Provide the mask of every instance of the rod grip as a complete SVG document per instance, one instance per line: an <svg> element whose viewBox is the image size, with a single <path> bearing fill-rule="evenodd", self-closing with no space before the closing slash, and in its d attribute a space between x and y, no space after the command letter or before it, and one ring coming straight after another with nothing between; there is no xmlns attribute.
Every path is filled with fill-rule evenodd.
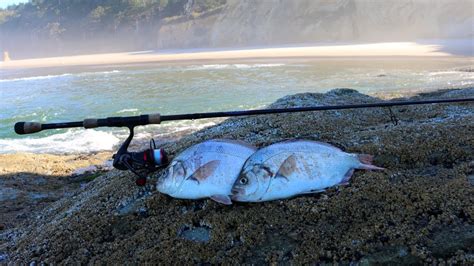
<svg viewBox="0 0 474 266"><path fill-rule="evenodd" d="M42 124L37 122L17 122L14 127L14 129L16 133L21 135L25 134L29 134L38 132L42 130Z"/></svg>
<svg viewBox="0 0 474 266"><path fill-rule="evenodd" d="M98 123L98 119L84 119L83 122L83 127L87 129L88 128L95 128L99 126Z"/></svg>
<svg viewBox="0 0 474 266"><path fill-rule="evenodd" d="M160 124L161 122L161 115L158 113L154 113L156 114L149 114L148 117L148 123L151 124Z"/></svg>

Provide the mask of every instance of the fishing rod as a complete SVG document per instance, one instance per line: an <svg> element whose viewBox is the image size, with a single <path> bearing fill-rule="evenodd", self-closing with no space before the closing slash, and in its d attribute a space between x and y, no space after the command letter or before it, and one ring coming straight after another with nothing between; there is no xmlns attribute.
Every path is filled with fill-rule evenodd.
<svg viewBox="0 0 474 266"><path fill-rule="evenodd" d="M146 181L146 175L155 170L159 167L168 164L168 159L166 153L163 149L157 149L153 138L150 142L150 148L141 152L128 152L128 147L132 140L134 135L134 127L152 124L159 124L164 121L189 120L225 117L232 117L254 115L265 115L269 114L301 112L369 108L415 105L468 102L474 102L474 98L458 98L456 99L444 99L412 101L392 101L362 104L334 105L307 107L262 109L238 111L214 112L170 115L150 114L136 116L120 117L112 117L97 119L85 119L81 121L57 123L17 122L14 127L15 132L20 135L36 133L45 130L81 127L85 128L112 127L125 127L129 128L130 132L128 137L113 157L114 159L113 166L120 170L130 170L138 176L136 184L140 186L145 185Z"/></svg>

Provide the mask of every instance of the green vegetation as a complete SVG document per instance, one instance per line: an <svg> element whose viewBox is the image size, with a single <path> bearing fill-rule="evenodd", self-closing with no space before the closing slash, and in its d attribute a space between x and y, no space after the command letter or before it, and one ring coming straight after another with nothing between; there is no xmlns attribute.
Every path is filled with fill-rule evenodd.
<svg viewBox="0 0 474 266"><path fill-rule="evenodd" d="M20 54L24 57L52 55L74 54L90 52L116 51L146 49L154 49L156 44L159 26L166 18L175 17L192 18L224 5L227 0L32 0L28 3L21 4L4 9L0 9L0 34L2 50L8 50L13 56Z"/></svg>

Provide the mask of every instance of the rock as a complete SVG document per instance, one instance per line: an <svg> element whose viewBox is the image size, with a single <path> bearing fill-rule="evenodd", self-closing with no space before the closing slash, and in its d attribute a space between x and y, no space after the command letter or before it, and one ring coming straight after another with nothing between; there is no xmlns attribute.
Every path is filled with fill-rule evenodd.
<svg viewBox="0 0 474 266"><path fill-rule="evenodd" d="M433 256L441 258L449 258L455 255L456 251L461 250L474 250L474 225L472 224L462 226L454 227L450 227L444 228L439 231L433 233L432 239L432 243L430 244Z"/></svg>
<svg viewBox="0 0 474 266"><path fill-rule="evenodd" d="M5 254L0 253L0 262L6 262L8 258L8 256L9 255Z"/></svg>
<svg viewBox="0 0 474 266"><path fill-rule="evenodd" d="M186 264L209 264L276 263L305 264L342 262L347 263L353 261L396 264L408 263L431 264L440 260L450 260L460 264L472 264L472 228L468 226L474 224L472 201L474 186L469 185L465 177L471 175L470 164L474 160L472 136L474 129L474 108L472 104L459 104L411 106L393 109L399 120L398 126L392 124L388 111L383 108L313 112L231 118L213 126L183 137L177 142L162 144L171 157L194 144L210 138L242 139L260 147L282 140L299 137L331 143L349 152L374 154L376 164L387 169L381 172L356 171L349 185L330 189L317 195L305 195L291 199L256 204L236 203L231 206L224 206L207 199L194 201L174 199L154 191L152 186L142 189L135 186L133 173L112 170L99 176L68 196L47 205L38 213L28 216L23 223L15 225L16 236L0 241L0 250L8 250L8 263L15 264L27 263L32 260L51 263L113 263L120 260L125 263ZM324 94L308 93L287 96L275 102L272 107L308 106L374 102L380 99L342 88ZM405 99L456 98L474 96L474 89L467 89L432 92ZM153 184L161 173L160 169L150 179L148 184Z"/></svg>
<svg viewBox="0 0 474 266"><path fill-rule="evenodd" d="M180 238L197 242L207 243L210 241L211 235L210 228L205 226L192 227L192 228L187 226L183 226L181 230L177 233Z"/></svg>
<svg viewBox="0 0 474 266"><path fill-rule="evenodd" d="M5 187L1 187L0 190L0 202L10 200L15 200L21 192L20 190L12 188Z"/></svg>
<svg viewBox="0 0 474 266"><path fill-rule="evenodd" d="M406 247L400 246L402 247L387 247L382 251L375 253L364 258L359 261L361 266L370 265L389 265L393 264L404 265L413 265L422 263L420 259L410 254L409 249Z"/></svg>
<svg viewBox="0 0 474 266"><path fill-rule="evenodd" d="M474 175L471 175L467 176L467 179L471 186L474 186Z"/></svg>

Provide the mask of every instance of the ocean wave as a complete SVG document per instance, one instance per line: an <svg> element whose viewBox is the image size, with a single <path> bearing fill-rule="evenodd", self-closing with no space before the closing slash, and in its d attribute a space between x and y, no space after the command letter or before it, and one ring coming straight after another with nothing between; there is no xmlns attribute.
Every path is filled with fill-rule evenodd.
<svg viewBox="0 0 474 266"><path fill-rule="evenodd" d="M117 113L122 113L135 112L139 110L135 108L131 108L129 109L123 109L116 112Z"/></svg>
<svg viewBox="0 0 474 266"><path fill-rule="evenodd" d="M66 73L58 75L50 75L40 76L24 77L20 78L4 79L0 79L0 83L3 82L9 82L28 81L43 80L61 78L65 77L78 76L99 75L103 75L119 73L122 71L117 70L113 70L111 71L91 72L86 72L78 73L72 74L74 73Z"/></svg>
<svg viewBox="0 0 474 266"><path fill-rule="evenodd" d="M98 74L111 74L118 73L122 72L118 70L113 70L111 71L97 72L93 72L91 73Z"/></svg>
<svg viewBox="0 0 474 266"><path fill-rule="evenodd" d="M210 70L229 69L250 69L261 68L278 67L285 66L285 64L280 64L274 63L276 64L210 64L195 66L191 66L186 69L189 70Z"/></svg>
<svg viewBox="0 0 474 266"><path fill-rule="evenodd" d="M432 76L447 75L451 75L453 74L457 75L462 74L462 71L435 71L437 72L432 72L427 75Z"/></svg>
<svg viewBox="0 0 474 266"><path fill-rule="evenodd" d="M0 139L0 153L30 152L33 153L50 153L54 154L63 153L86 153L112 150L121 141L111 133L89 129L87 130L70 130L64 133L57 134L41 138L2 139Z"/></svg>
<svg viewBox="0 0 474 266"><path fill-rule="evenodd" d="M111 131L101 131L90 129L71 129L64 133L55 134L46 137L36 138L0 139L0 154L22 152L56 154L85 154L93 152L106 151L111 151L117 148L120 143L125 140L128 135L128 130L122 128L118 128ZM184 135L194 132L213 125L218 121L223 120L209 119L198 121L178 121L164 122L159 125L150 125L146 127L137 127L135 131L135 136L132 144L148 143L151 138L155 138L159 144L160 139L170 140L179 138Z"/></svg>
<svg viewBox="0 0 474 266"><path fill-rule="evenodd" d="M0 82L11 82L24 81L28 81L41 80L58 78L70 76L74 75L70 73L64 73L66 74L56 75L37 76L29 77L18 78L8 79L0 79Z"/></svg>

